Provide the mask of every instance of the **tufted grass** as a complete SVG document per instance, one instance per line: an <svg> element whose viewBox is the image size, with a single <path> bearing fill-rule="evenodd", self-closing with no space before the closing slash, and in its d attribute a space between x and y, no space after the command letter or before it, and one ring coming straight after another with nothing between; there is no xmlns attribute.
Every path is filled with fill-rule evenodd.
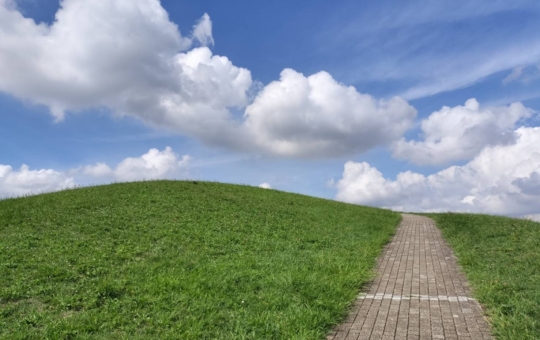
<svg viewBox="0 0 540 340"><path fill-rule="evenodd" d="M446 213L448 214L430 214L457 255L460 264L465 272L477 298L485 308L493 328L493 332L497 339L517 340L522 339L540 339L540 223L525 220L483 215Z"/></svg>
<svg viewBox="0 0 540 340"><path fill-rule="evenodd" d="M372 277L376 257L395 231L401 215L388 211L253 187L203 182L173 181L153 181L82 188L54 193L0 201L0 339L324 339L326 333L344 317L360 286Z"/></svg>

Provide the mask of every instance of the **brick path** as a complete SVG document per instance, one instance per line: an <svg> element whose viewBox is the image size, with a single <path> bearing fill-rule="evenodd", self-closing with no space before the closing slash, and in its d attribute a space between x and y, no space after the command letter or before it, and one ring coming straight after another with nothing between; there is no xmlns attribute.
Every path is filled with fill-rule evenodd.
<svg viewBox="0 0 540 340"><path fill-rule="evenodd" d="M384 250L378 264L377 277L358 298L345 322L333 331L326 339L343 339L351 340L376 339L492 339L488 323L483 317L481 308L477 301L473 299L465 277L458 266L452 251L442 237L433 220L425 217L403 214L403 220L393 240Z"/></svg>

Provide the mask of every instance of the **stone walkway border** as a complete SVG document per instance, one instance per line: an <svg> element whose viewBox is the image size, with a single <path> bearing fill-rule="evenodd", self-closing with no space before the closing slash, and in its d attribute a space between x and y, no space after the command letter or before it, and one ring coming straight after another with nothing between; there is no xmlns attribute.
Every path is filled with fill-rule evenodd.
<svg viewBox="0 0 540 340"><path fill-rule="evenodd" d="M484 318L480 305L472 296L467 280L457 264L455 256L431 218L407 214L403 214L403 219L391 243L386 246L378 262L376 279L368 286L365 292L360 294L346 320L327 337L328 340L401 339L492 339L488 322Z"/></svg>

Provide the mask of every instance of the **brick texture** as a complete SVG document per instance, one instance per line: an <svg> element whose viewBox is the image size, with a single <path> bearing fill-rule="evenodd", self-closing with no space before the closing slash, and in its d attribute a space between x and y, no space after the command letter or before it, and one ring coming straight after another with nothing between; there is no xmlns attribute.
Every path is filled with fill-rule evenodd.
<svg viewBox="0 0 540 340"><path fill-rule="evenodd" d="M335 329L327 338L334 340L343 339L352 340L375 339L492 339L488 322L484 318L480 305L472 296L467 280L457 264L454 254L443 238L432 219L415 215L403 214L403 219L391 243L386 246L378 262L376 279L368 285L355 302L345 322Z"/></svg>

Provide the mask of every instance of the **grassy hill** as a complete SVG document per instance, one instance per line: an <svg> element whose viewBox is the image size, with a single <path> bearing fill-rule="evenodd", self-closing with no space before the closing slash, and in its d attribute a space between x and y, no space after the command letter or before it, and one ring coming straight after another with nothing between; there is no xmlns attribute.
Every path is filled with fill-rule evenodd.
<svg viewBox="0 0 540 340"><path fill-rule="evenodd" d="M384 210L363 207L299 195L250 187L200 182L156 181L92 187L23 198L0 201L0 339L161 339L174 338L197 339L322 339L333 324L339 322L357 293L360 285L370 278L375 258L393 233L400 219L399 214Z"/></svg>
<svg viewBox="0 0 540 340"><path fill-rule="evenodd" d="M499 339L515 340L520 339L540 339L540 223L503 217L467 214L434 214L429 216L433 218L454 250L467 276L477 298L484 306L492 324L494 335Z"/></svg>

